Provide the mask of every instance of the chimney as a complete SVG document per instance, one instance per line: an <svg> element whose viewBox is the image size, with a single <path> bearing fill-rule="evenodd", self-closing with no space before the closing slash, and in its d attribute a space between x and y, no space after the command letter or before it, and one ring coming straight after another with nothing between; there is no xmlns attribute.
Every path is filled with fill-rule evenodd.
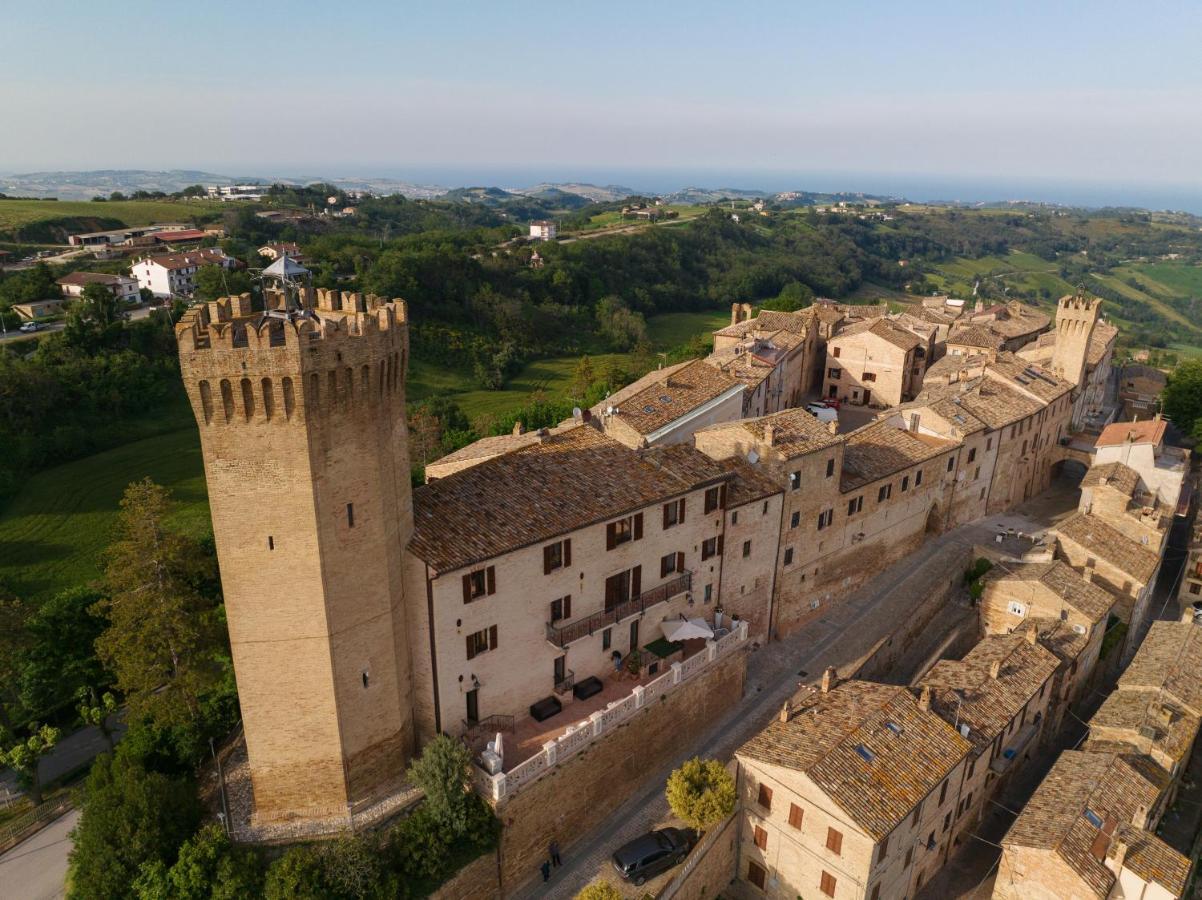
<svg viewBox="0 0 1202 900"><path fill-rule="evenodd" d="M1117 873L1121 872L1124 864L1128 848L1126 843L1120 839L1116 839L1114 843L1113 862L1113 870Z"/></svg>
<svg viewBox="0 0 1202 900"><path fill-rule="evenodd" d="M776 431L776 425L769 423L764 426L764 441L767 446L771 447L775 445Z"/></svg>
<svg viewBox="0 0 1202 900"><path fill-rule="evenodd" d="M1081 574L1082 579L1087 583L1092 583L1093 581L1095 571L1093 566L1086 566Z"/></svg>
<svg viewBox="0 0 1202 900"><path fill-rule="evenodd" d="M1028 630L1026 634L1027 643L1031 645L1036 645L1038 638L1038 629L1032 625Z"/></svg>
<svg viewBox="0 0 1202 900"><path fill-rule="evenodd" d="M990 668L990 679L996 680L1000 677L1002 664L1002 660L998 659L992 662Z"/></svg>
<svg viewBox="0 0 1202 900"><path fill-rule="evenodd" d="M512 433L514 436L518 436L524 434L525 430L523 424L520 420L515 422Z"/></svg>
<svg viewBox="0 0 1202 900"><path fill-rule="evenodd" d="M1148 810L1147 806L1141 804L1136 807L1132 817L1132 823L1135 827L1142 828L1147 828L1147 820Z"/></svg>
<svg viewBox="0 0 1202 900"><path fill-rule="evenodd" d="M837 669L833 666L828 666L824 671L821 686L822 693L828 693L837 685Z"/></svg>
<svg viewBox="0 0 1202 900"><path fill-rule="evenodd" d="M787 699L783 705L779 715L779 721L782 723L787 723L790 718L792 710L792 705L791 700Z"/></svg>
<svg viewBox="0 0 1202 900"><path fill-rule="evenodd" d="M919 709L925 712L930 712L932 701L932 688L928 685L923 687L918 702Z"/></svg>
<svg viewBox="0 0 1202 900"><path fill-rule="evenodd" d="M838 430L839 423L837 419L831 421L827 423L827 429L831 435L837 434Z"/></svg>

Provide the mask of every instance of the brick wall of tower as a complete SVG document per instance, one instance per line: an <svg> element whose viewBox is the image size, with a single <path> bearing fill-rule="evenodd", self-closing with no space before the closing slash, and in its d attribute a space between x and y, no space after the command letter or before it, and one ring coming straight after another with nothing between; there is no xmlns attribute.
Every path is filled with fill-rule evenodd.
<svg viewBox="0 0 1202 900"><path fill-rule="evenodd" d="M1058 302L1055 339L1051 368L1054 374L1078 386L1083 385L1085 366L1092 332L1099 316L1101 307L1099 299L1078 294L1062 297Z"/></svg>
<svg viewBox="0 0 1202 900"><path fill-rule="evenodd" d="M255 797L255 815L260 821L338 818L397 783L414 748L410 669L405 631L401 550L413 531L404 407L404 377L407 341L404 303L319 291L319 317L290 321L250 316L248 298L234 298L188 312L177 328L183 377L198 423Z"/></svg>

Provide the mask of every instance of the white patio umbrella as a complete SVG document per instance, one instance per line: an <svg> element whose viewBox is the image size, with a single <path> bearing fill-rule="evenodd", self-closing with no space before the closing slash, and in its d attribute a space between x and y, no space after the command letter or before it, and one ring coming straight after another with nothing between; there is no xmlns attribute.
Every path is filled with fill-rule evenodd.
<svg viewBox="0 0 1202 900"><path fill-rule="evenodd" d="M662 624L664 636L668 641L673 642L699 638L708 639L714 636L713 631L703 618L687 619L665 620Z"/></svg>

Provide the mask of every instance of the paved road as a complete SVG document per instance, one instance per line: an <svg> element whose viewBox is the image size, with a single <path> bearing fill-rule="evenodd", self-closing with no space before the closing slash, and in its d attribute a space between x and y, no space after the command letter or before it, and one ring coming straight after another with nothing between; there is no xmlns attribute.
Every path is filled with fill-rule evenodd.
<svg viewBox="0 0 1202 900"><path fill-rule="evenodd" d="M1079 491L1073 486L1060 483L1013 514L989 516L926 541L920 549L849 596L828 618L811 623L785 639L759 648L750 655L744 699L696 744L683 751L588 835L564 847L564 867L555 872L548 886L535 879L510 895L515 898L569 898L597 877L614 880L608 857L616 847L672 819L662 789L671 770L692 755L728 760L737 748L765 725L802 682L817 684L826 665L845 668L888 632L909 607L910 600L895 589L948 545L966 546L990 541L1000 526L1028 532L1038 531L1075 508ZM642 897L645 889L620 886L627 897Z"/></svg>
<svg viewBox="0 0 1202 900"><path fill-rule="evenodd" d="M0 900L52 900L63 897L68 855L71 845L69 835L79 818L79 811L72 810L21 844L0 856Z"/></svg>
<svg viewBox="0 0 1202 900"><path fill-rule="evenodd" d="M50 753L39 761L39 773L44 784L80 769L97 756L110 749L98 728L87 726L63 738ZM15 776L10 770L2 770L0 774L0 791L7 787L13 794L20 793ZM114 740L120 740L125 730L124 723L119 720L119 713L109 721L114 730Z"/></svg>
<svg viewBox="0 0 1202 900"><path fill-rule="evenodd" d="M0 342L7 341L32 340L41 335L51 332L62 330L65 326L63 322L56 322L47 325L38 331L30 333L22 332L17 327L6 332L0 332Z"/></svg>

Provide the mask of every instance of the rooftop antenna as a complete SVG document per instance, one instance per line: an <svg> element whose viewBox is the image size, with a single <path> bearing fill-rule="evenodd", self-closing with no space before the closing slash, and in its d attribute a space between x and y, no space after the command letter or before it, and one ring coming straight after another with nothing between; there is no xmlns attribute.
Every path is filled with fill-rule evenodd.
<svg viewBox="0 0 1202 900"><path fill-rule="evenodd" d="M286 250L282 250L279 258L262 270L256 278L259 282L265 301L269 290L274 290L282 300L282 305L272 309L265 309L263 318L276 318L288 320L307 318L316 318L316 313L305 305L311 286L312 277L310 271L291 258Z"/></svg>

